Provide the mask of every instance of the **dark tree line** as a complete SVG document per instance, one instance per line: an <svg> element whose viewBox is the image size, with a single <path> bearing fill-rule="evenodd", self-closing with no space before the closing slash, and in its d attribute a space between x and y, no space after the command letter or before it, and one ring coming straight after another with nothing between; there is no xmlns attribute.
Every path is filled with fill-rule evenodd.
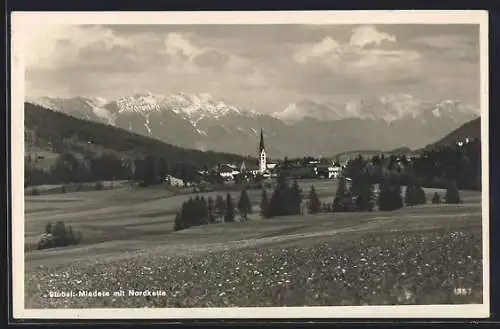
<svg viewBox="0 0 500 329"><path fill-rule="evenodd" d="M428 150L422 152L419 156L409 159L405 155L375 156L368 160L359 157L349 162L344 171L344 175L351 178L357 175L362 171L367 171L376 183L381 182L389 177L394 180L396 180L402 185L407 185L416 180L422 187L435 188L448 188L453 180L459 189L476 190L481 190L481 144L479 140L473 140L460 146L456 145L441 146Z"/></svg>
<svg viewBox="0 0 500 329"><path fill-rule="evenodd" d="M65 152L60 155L52 166L47 169L38 168L27 161L25 168L25 184L29 186L47 184L59 184L76 183L91 182L107 180L127 180L131 178L133 173L133 169L126 161L111 154L103 154L100 156L96 156L89 158L83 158L80 154L71 152Z"/></svg>
<svg viewBox="0 0 500 329"><path fill-rule="evenodd" d="M460 146L446 146L424 152L422 156L412 161L412 169L414 176L420 178L424 186L440 188L447 188L454 180L458 189L481 190L481 142L477 139Z"/></svg>

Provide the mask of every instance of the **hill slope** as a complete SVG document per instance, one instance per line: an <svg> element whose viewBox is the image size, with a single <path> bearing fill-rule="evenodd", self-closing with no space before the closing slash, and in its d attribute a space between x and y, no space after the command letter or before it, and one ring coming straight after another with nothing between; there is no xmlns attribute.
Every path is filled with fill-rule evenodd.
<svg viewBox="0 0 500 329"><path fill-rule="evenodd" d="M473 139L481 139L481 118L476 118L464 124L455 130L451 132L436 142L428 145L421 150L426 150L434 148L438 146L452 145L458 142L463 142L466 138Z"/></svg>
<svg viewBox="0 0 500 329"><path fill-rule="evenodd" d="M187 149L171 145L158 140L104 124L79 119L63 113L57 112L25 102L25 156L30 157L36 155L35 159L30 158L31 167L41 169L43 161L38 161L42 153L44 159L58 157L63 153L72 152L77 153L86 159L102 157L104 155L111 155L119 160L141 158L147 155L166 158L170 163L186 163L197 167L212 166L222 162L240 162L244 160L252 162L252 159L243 156L225 153L209 152Z"/></svg>

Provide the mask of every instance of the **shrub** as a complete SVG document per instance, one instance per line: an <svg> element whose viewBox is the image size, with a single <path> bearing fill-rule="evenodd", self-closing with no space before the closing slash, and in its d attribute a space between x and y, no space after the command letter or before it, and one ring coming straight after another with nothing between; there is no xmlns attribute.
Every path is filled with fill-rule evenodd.
<svg viewBox="0 0 500 329"><path fill-rule="evenodd" d="M55 247L54 238L52 234L50 233L43 233L40 237L37 245L37 249L39 250L46 249L50 248Z"/></svg>
<svg viewBox="0 0 500 329"><path fill-rule="evenodd" d="M80 243L82 237L81 232L73 230L72 226L66 226L63 222L59 221L54 224L48 222L45 226L45 232L41 236L38 243L38 249L43 249L55 247L72 245Z"/></svg>
<svg viewBox="0 0 500 329"><path fill-rule="evenodd" d="M97 182L94 186L94 190L99 191L104 189L104 186L102 182Z"/></svg>
<svg viewBox="0 0 500 329"><path fill-rule="evenodd" d="M441 199L439 194L436 192L435 191L433 198L432 197L432 202L433 204L437 204L441 203Z"/></svg>
<svg viewBox="0 0 500 329"><path fill-rule="evenodd" d="M353 198L348 194L347 194L343 196L336 196L334 199L332 206L332 211L335 212L350 212L355 210L355 204Z"/></svg>
<svg viewBox="0 0 500 329"><path fill-rule="evenodd" d="M52 225L50 222L46 224L45 227L45 233L47 234L51 234L52 230Z"/></svg>

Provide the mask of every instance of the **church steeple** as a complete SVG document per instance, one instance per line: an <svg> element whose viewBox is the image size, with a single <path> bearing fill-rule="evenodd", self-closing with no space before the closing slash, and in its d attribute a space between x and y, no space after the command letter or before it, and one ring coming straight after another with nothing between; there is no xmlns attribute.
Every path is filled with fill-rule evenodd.
<svg viewBox="0 0 500 329"><path fill-rule="evenodd" d="M263 129L261 129L260 143L259 148L259 153L263 151L262 150L266 149L265 148L264 144Z"/></svg>
<svg viewBox="0 0 500 329"><path fill-rule="evenodd" d="M267 170L266 157L266 153L264 143L263 133L263 129L261 129L261 134L259 148L259 170L262 174L263 173Z"/></svg>

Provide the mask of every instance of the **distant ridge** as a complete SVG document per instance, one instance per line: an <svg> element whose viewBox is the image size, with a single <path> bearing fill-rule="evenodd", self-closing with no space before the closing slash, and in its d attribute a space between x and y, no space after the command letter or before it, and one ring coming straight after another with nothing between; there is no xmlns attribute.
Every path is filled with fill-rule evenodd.
<svg viewBox="0 0 500 329"><path fill-rule="evenodd" d="M266 114L213 98L208 94L156 94L145 92L108 100L97 97L73 97L69 98L47 97L32 98L29 102L82 119L103 123L187 149L208 150L224 153L254 155L261 128L267 133L266 146L270 156L279 158L309 155L332 155L345 151L368 150L390 150L406 146L412 149L418 149L437 140L466 122L478 117L478 110L473 106L450 100L428 102L409 95L398 94L352 99L344 103L334 104L307 99L292 104L282 111Z"/></svg>

